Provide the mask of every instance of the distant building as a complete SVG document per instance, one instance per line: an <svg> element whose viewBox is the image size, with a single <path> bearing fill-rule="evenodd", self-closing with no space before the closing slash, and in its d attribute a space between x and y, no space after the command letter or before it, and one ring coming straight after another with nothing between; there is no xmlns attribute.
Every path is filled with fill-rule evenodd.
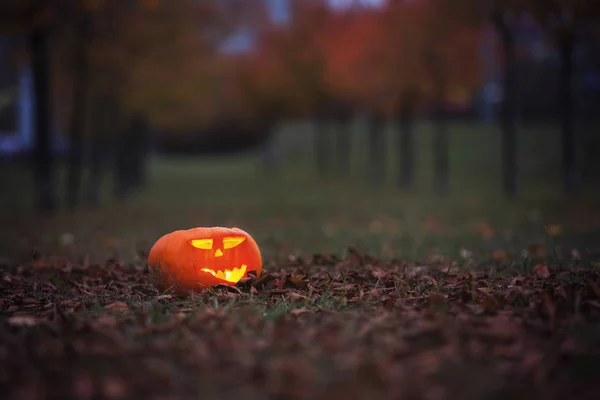
<svg viewBox="0 0 600 400"><path fill-rule="evenodd" d="M0 126L0 156L27 151L31 149L34 143L33 134L33 120L32 116L34 104L32 75L30 65L26 59L16 61L15 54L16 46L20 45L17 38L6 36L0 36L0 115L2 115L2 122Z"/></svg>

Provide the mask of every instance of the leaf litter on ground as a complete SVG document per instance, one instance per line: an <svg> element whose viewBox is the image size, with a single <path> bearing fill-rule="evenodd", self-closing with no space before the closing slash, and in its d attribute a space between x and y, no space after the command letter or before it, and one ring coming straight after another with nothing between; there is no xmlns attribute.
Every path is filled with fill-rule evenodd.
<svg viewBox="0 0 600 400"><path fill-rule="evenodd" d="M343 259L327 254L315 254L310 260L290 255L287 265L265 271L261 277L249 276L233 287L219 286L186 298L155 290L143 265L125 265L112 259L104 265L77 265L66 262L47 262L3 268L0 283L0 389L8 398L150 398L281 398L304 399L347 398L351 399L440 398L592 398L599 388L596 377L600 362L600 270L542 262L519 274L506 263L510 256L498 253L491 262L498 265L467 268L440 259L418 262L378 259L350 248Z"/></svg>

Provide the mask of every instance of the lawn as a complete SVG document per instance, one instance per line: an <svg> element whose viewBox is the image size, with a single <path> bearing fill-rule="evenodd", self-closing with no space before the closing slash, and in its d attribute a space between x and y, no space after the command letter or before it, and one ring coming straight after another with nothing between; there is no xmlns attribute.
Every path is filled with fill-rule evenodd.
<svg viewBox="0 0 600 400"><path fill-rule="evenodd" d="M359 131L352 170L318 181L308 153L310 140L303 126L286 129L277 140L288 154L274 175L265 174L255 154L198 158L152 157L147 188L121 204L107 199L104 207L42 218L31 214L27 172L16 165L0 169L3 189L0 231L0 391L10 398L178 398L309 399L332 398L364 399L389 398L591 398L598 388L595 377L600 364L600 226L598 193L588 187L581 195L568 199L560 193L560 166L557 135L552 129L530 129L520 139L520 196L510 201L502 198L499 181L499 138L497 132L465 125L452 126L452 193L438 198L432 190L429 128L425 125L418 131L418 185L406 194L396 188L392 174L384 186L372 186L362 171L364 140ZM161 235L177 229L211 225L237 226L253 234L260 247L264 263L263 276L246 278L235 287L218 287L184 299L155 289L149 279L145 260L150 247Z"/></svg>

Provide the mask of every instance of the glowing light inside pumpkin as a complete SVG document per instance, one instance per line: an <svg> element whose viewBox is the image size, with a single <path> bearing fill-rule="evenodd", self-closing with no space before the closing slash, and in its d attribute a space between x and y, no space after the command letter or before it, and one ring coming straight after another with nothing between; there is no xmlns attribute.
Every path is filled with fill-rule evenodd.
<svg viewBox="0 0 600 400"><path fill-rule="evenodd" d="M223 249L228 249L235 248L246 240L246 238L242 236L235 236L233 237L225 237L223 240ZM193 247L206 250L209 250L213 248L213 238L209 238L205 239L194 239L189 242Z"/></svg>
<svg viewBox="0 0 600 400"><path fill-rule="evenodd" d="M212 249L213 243L213 239L194 239L190 241L191 245L196 248L203 249L207 250Z"/></svg>
<svg viewBox="0 0 600 400"><path fill-rule="evenodd" d="M217 271L216 272L208 268L202 268L201 271L209 273L217 278L224 280L228 282L235 283L239 281L245 275L247 267L244 263L241 267L231 270Z"/></svg>
<svg viewBox="0 0 600 400"><path fill-rule="evenodd" d="M239 245L244 242L246 238L242 236L238 237L227 237L223 239L223 245L224 249L230 249L235 247Z"/></svg>

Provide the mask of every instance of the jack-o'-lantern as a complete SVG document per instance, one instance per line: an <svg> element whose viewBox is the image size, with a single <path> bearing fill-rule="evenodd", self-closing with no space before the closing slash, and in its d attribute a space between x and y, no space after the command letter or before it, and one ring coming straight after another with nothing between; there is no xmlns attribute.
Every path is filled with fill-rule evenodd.
<svg viewBox="0 0 600 400"><path fill-rule="evenodd" d="M262 261L260 251L256 242L248 233L238 228L210 227L200 227L187 230L179 230L165 235L156 242L149 253L148 265L152 278L160 290L165 290L171 288L178 294L186 294L192 291L198 291L217 284L234 285L249 272L254 271L258 277L262 270Z"/></svg>

